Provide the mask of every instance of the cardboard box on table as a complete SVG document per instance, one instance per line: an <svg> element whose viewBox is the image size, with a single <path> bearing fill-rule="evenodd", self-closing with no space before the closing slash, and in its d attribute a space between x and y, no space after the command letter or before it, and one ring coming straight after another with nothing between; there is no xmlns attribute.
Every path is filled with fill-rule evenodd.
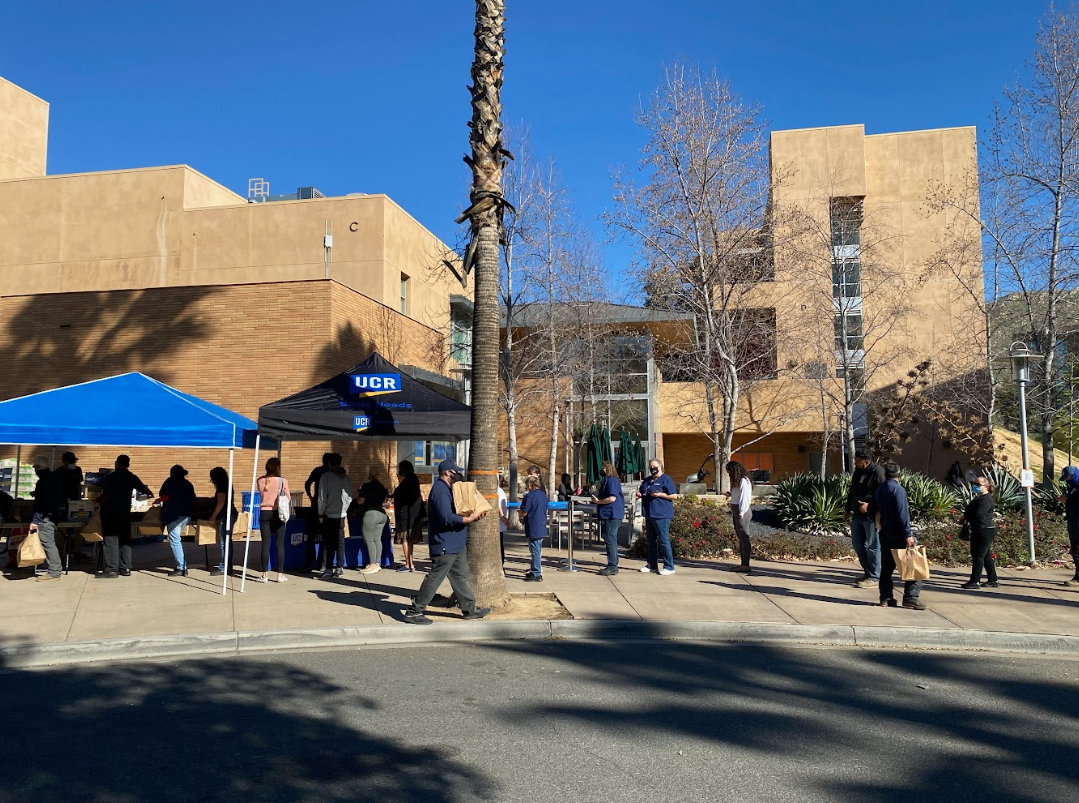
<svg viewBox="0 0 1079 803"><path fill-rule="evenodd" d="M195 526L196 544L201 545L212 545L218 542L218 531L217 522L204 520L198 520ZM245 540L247 536L248 523L251 517L246 513L240 513L233 524L232 541L239 541ZM261 532L256 528L251 531L251 541L261 540Z"/></svg>

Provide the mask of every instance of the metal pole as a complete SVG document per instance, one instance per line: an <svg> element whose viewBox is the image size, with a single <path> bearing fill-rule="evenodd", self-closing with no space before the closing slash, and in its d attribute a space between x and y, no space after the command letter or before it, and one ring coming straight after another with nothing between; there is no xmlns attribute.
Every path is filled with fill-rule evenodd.
<svg viewBox="0 0 1079 803"><path fill-rule="evenodd" d="M1023 470L1029 470L1028 439L1025 398L1025 387L1027 382L1023 379L1017 380L1018 389L1022 466ZM1032 499L1032 491L1031 487L1024 487L1025 509L1030 561L1032 565L1036 563L1033 522Z"/></svg>
<svg viewBox="0 0 1079 803"><path fill-rule="evenodd" d="M240 592L244 594L245 588L247 563L249 558L250 540L254 518L255 515L260 515L260 508L257 514L254 500L256 488L258 461L260 447L261 435L256 433L256 440L253 466L251 490L249 499L250 509L248 512L248 525L246 537Z"/></svg>
<svg viewBox="0 0 1079 803"><path fill-rule="evenodd" d="M14 487L11 495L15 498L19 498L19 485L21 477L20 478L21 455L21 445L18 445L16 453L16 461L14 471Z"/></svg>
<svg viewBox="0 0 1079 803"><path fill-rule="evenodd" d="M566 565L560 568L560 571L577 572L580 570L575 566L574 556L574 537L573 528L574 506L572 496L567 504L567 561Z"/></svg>
<svg viewBox="0 0 1079 803"><path fill-rule="evenodd" d="M229 453L229 463L227 489L227 494L225 502L226 508L226 530L222 545L223 581L222 595L227 595L227 589L230 571L229 556L229 551L231 544L231 529L232 525L231 514L231 504L233 488L234 449L230 448Z"/></svg>

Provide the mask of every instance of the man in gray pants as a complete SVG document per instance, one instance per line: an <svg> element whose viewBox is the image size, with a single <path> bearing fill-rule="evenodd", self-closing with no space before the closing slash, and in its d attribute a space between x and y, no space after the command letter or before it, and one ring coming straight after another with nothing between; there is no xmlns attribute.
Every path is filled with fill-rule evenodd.
<svg viewBox="0 0 1079 803"><path fill-rule="evenodd" d="M37 533L47 558L48 574L37 578L38 582L56 581L61 578L63 567L59 549L56 542L57 525L63 518L66 506L66 499L58 476L49 469L49 460L43 456L37 456L32 463L38 478L34 493L33 516L29 531Z"/></svg>
<svg viewBox="0 0 1079 803"><path fill-rule="evenodd" d="M438 479L433 484L427 500L429 529L429 548L432 568L425 578L410 608L405 611L405 621L414 624L431 624L432 620L425 616L424 611L434 597L444 579L448 579L466 620L481 619L491 612L489 608L476 608L476 600L470 584L466 550L469 524L483 517L486 513L475 513L462 517L455 512L452 490L453 481L461 469L451 460L443 460L438 467Z"/></svg>

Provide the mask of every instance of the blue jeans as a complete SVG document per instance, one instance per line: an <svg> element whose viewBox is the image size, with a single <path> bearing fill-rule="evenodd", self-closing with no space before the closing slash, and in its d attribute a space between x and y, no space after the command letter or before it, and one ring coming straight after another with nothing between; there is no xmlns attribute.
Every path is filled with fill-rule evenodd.
<svg viewBox="0 0 1079 803"><path fill-rule="evenodd" d="M869 518L854 516L851 521L851 535L854 549L866 577L872 580L878 580L881 572L881 556L878 531L875 522Z"/></svg>
<svg viewBox="0 0 1079 803"><path fill-rule="evenodd" d="M530 539L528 543L531 560L530 572L534 575L538 576L542 575L541 553L543 538L537 539Z"/></svg>
<svg viewBox="0 0 1079 803"><path fill-rule="evenodd" d="M169 543L176 562L176 568L180 570L186 569L186 562L181 540L182 532L184 528L190 521L190 517L183 516L167 524L167 528Z"/></svg>
<svg viewBox="0 0 1079 803"><path fill-rule="evenodd" d="M603 538L605 543L607 559L607 569L618 569L618 546L617 539L619 527L621 521L618 519L601 519Z"/></svg>
<svg viewBox="0 0 1079 803"><path fill-rule="evenodd" d="M235 521L231 521L227 528L225 519L218 519L218 529L219 545L221 549L221 557L218 568L222 571L226 571L225 562L225 554L227 546L228 558L228 569L230 572L236 563L235 557L236 553L235 545L231 542L232 531Z"/></svg>
<svg viewBox="0 0 1079 803"><path fill-rule="evenodd" d="M654 570L658 569L659 552L662 551L663 569L674 570L673 554L669 538L670 519L659 519L647 518L646 523L646 533L648 553L648 565Z"/></svg>

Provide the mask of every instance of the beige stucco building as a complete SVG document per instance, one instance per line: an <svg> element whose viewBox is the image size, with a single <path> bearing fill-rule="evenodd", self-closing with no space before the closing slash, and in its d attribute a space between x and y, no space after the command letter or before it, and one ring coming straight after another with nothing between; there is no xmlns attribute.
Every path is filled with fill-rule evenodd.
<svg viewBox="0 0 1079 803"><path fill-rule="evenodd" d="M373 349L437 382L458 380L450 334L468 312L471 286L460 281L453 252L386 195L359 193L343 197L252 202L186 165L59 175L46 175L48 104L0 78L0 351L5 360L0 399L135 369L256 419L259 406L322 380L360 361ZM354 473L380 464L386 478L398 455L392 446L347 447L338 443L335 450L349 453ZM178 455L143 453L143 475L149 483L163 477ZM306 474L327 444L288 444L286 451ZM83 466L111 465L111 456L87 450ZM210 458L194 453L178 456L197 467Z"/></svg>

